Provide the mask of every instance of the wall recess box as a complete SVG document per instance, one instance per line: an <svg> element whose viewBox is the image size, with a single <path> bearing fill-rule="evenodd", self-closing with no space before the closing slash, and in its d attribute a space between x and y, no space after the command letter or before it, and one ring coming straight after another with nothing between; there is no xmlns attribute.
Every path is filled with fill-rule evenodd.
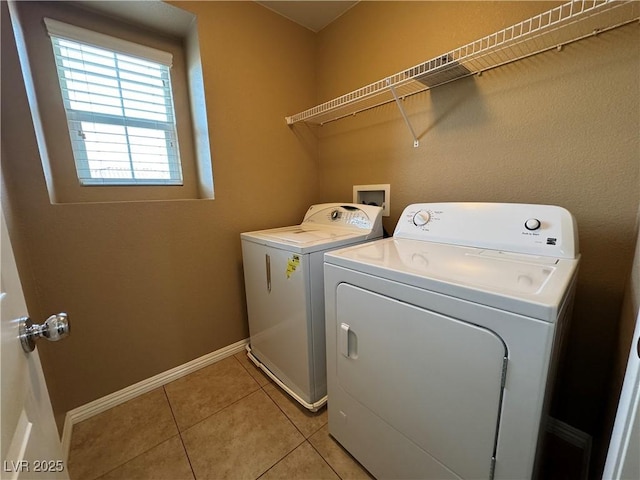
<svg viewBox="0 0 640 480"><path fill-rule="evenodd" d="M382 216L390 216L390 184L378 184L376 185L353 185L353 203L362 204L370 204L380 206L383 208Z"/></svg>

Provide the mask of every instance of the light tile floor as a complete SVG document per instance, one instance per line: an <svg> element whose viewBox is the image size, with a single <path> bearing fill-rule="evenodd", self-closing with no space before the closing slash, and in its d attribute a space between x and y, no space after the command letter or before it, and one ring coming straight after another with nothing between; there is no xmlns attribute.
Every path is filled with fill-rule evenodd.
<svg viewBox="0 0 640 480"><path fill-rule="evenodd" d="M259 479L263 480L286 479L370 479L370 475L328 434L326 408L313 415L295 402L249 361L243 352L232 356L84 421L74 426L69 457L69 469L72 480L150 480Z"/></svg>

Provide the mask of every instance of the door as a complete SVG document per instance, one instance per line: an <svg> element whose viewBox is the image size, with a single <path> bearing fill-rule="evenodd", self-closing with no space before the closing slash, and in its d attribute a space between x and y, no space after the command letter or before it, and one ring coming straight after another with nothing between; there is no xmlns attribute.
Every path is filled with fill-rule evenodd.
<svg viewBox="0 0 640 480"><path fill-rule="evenodd" d="M27 316L27 310L15 262L3 212L1 212L0 243L1 256L0 271L1 277L0 290L1 313L0 317L1 333L1 440L2 467L0 473L2 479L69 479L63 458L60 442L37 350L28 354L23 351L18 336L18 318Z"/></svg>
<svg viewBox="0 0 640 480"><path fill-rule="evenodd" d="M603 479L619 480L626 479L636 479L640 478L640 426L640 311L636 323L617 412L604 471Z"/></svg>
<svg viewBox="0 0 640 480"><path fill-rule="evenodd" d="M373 475L408 478L492 478L494 453L499 420L506 349L500 337L490 330L464 322L342 282L337 289L337 383L339 389L371 413L384 429L390 427L400 434L395 443L401 442L404 452L416 447L424 453L424 460L415 460L414 465L425 464L417 471L406 470L404 457L393 458L386 447L377 451L374 439L363 439L374 457L385 458L380 471L372 470ZM329 396L331 405L344 411L345 417L360 415L351 407L343 409L339 402L341 395L334 397L331 390ZM440 471L443 467L454 475Z"/></svg>

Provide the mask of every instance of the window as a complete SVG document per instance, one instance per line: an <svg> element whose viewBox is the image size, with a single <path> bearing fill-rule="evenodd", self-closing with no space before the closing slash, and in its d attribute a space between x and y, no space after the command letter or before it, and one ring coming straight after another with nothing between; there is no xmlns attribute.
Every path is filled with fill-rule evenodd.
<svg viewBox="0 0 640 480"><path fill-rule="evenodd" d="M56 204L206 200L214 200L213 163L197 21L194 14L162 2L102 2L12 2L8 4L41 162L50 202ZM124 74L135 75L135 81L123 86L116 82ZM64 68L64 62L73 62L77 68ZM108 107L119 106L118 113Z"/></svg>
<svg viewBox="0 0 640 480"><path fill-rule="evenodd" d="M46 18L45 23L51 38L77 175L81 185L183 185L173 102L170 72L172 54Z"/></svg>

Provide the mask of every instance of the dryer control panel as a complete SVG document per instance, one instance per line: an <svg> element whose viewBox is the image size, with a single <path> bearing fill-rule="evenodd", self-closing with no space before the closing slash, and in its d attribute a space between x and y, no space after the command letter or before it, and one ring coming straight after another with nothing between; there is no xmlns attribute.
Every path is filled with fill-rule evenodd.
<svg viewBox="0 0 640 480"><path fill-rule="evenodd" d="M466 246L518 253L541 255L562 258L575 258L579 255L577 226L574 217L565 208L548 205L497 203L420 203L410 205L404 210L394 232L394 237Z"/></svg>

